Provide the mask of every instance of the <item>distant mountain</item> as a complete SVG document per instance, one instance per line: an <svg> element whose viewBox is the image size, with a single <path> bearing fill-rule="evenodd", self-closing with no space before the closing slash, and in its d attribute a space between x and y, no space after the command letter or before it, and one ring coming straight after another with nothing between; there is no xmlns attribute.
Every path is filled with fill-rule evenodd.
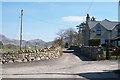
<svg viewBox="0 0 120 80"><path fill-rule="evenodd" d="M35 46L35 45L39 46L48 45L46 46L51 45L52 45L53 41L49 42L46 42L40 39L31 39L33 40L25 41L27 40L22 40L22 46L28 45L31 46ZM10 39L5 36L0 34L0 41L5 45L12 44L18 46L19 45L20 41L15 39Z"/></svg>
<svg viewBox="0 0 120 80"><path fill-rule="evenodd" d="M40 39L35 39L27 41L32 45L36 45L40 46L41 45L45 45L46 43L46 42Z"/></svg>
<svg viewBox="0 0 120 80"><path fill-rule="evenodd" d="M49 41L51 42L48 42L45 44L46 46L51 45L55 42L53 41Z"/></svg>
<svg viewBox="0 0 120 80"><path fill-rule="evenodd" d="M11 44L18 45L18 40L14 40L10 39L5 36L0 34L0 40L4 45Z"/></svg>

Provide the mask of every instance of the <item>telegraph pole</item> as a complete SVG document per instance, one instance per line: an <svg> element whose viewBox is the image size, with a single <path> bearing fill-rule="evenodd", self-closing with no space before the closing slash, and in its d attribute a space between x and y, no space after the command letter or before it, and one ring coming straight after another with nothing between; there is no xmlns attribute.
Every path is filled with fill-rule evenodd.
<svg viewBox="0 0 120 80"><path fill-rule="evenodd" d="M120 0L119 0L118 7L118 22L120 25Z"/></svg>
<svg viewBox="0 0 120 80"><path fill-rule="evenodd" d="M22 20L23 14L23 10L21 10L21 15L20 19L21 17L21 21L20 32L20 52L22 49Z"/></svg>

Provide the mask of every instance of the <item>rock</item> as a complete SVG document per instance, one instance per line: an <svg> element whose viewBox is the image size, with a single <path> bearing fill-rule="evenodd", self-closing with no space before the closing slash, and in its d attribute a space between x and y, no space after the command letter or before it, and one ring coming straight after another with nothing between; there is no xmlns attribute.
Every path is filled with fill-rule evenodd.
<svg viewBox="0 0 120 80"><path fill-rule="evenodd" d="M46 58L43 56L42 55L41 60L44 60Z"/></svg>
<svg viewBox="0 0 120 80"><path fill-rule="evenodd" d="M41 58L39 57L37 57L36 60L41 60Z"/></svg>
<svg viewBox="0 0 120 80"><path fill-rule="evenodd" d="M18 59L20 60L16 60L15 62L22 62L22 60Z"/></svg>
<svg viewBox="0 0 120 80"><path fill-rule="evenodd" d="M49 58L50 57L46 57L47 61Z"/></svg>
<svg viewBox="0 0 120 80"><path fill-rule="evenodd" d="M16 52L10 53L3 53L2 56L2 61L0 61L2 63L6 63L11 62L9 63L16 62L25 62L37 60L45 60L46 58L46 60L50 59L59 58L59 56L61 56L60 50L57 48L58 49L48 48L43 48L45 49L33 50L24 50L20 52L21 51L19 51L15 53Z"/></svg>
<svg viewBox="0 0 120 80"><path fill-rule="evenodd" d="M13 60L9 60L8 64L9 63L13 63Z"/></svg>
<svg viewBox="0 0 120 80"><path fill-rule="evenodd" d="M8 63L8 61L6 60L2 60L2 64Z"/></svg>
<svg viewBox="0 0 120 80"><path fill-rule="evenodd" d="M35 60L35 57L31 57L29 58L31 61Z"/></svg>
<svg viewBox="0 0 120 80"><path fill-rule="evenodd" d="M27 59L23 59L22 62L27 62Z"/></svg>

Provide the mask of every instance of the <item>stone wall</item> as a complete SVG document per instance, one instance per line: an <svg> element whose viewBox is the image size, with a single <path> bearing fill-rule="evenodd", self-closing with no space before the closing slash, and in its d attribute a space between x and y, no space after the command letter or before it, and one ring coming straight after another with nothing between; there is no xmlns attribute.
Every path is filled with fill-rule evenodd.
<svg viewBox="0 0 120 80"><path fill-rule="evenodd" d="M43 48L45 49L33 50L28 50L20 51L12 53L6 52L8 53L3 53L2 55L2 59L0 60L2 64L8 63L21 62L26 62L40 60L45 60L58 58L62 55L62 51L61 48L54 48L56 49L48 48Z"/></svg>
<svg viewBox="0 0 120 80"><path fill-rule="evenodd" d="M98 60L99 59L98 56L99 58L99 53L100 53L97 47L89 47L91 46L86 47L72 46L71 45L70 49L74 50L75 54L79 56L80 55L86 56L87 57L91 59L92 60Z"/></svg>
<svg viewBox="0 0 120 80"><path fill-rule="evenodd" d="M81 47L81 53L93 59L94 60L98 60L99 52L97 47Z"/></svg>

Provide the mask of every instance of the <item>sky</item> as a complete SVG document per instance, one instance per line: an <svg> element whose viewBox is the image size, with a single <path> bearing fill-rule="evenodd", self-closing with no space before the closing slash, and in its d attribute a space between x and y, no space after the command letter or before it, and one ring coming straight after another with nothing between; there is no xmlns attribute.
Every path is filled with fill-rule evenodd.
<svg viewBox="0 0 120 80"><path fill-rule="evenodd" d="M118 3L116 2L2 2L0 5L2 4L2 31L0 31L0 34L3 34L9 38L14 39L19 39L20 25L20 12L22 8L23 10L23 38L24 40L37 39L41 39L47 42L50 41L54 40L57 36L57 32L61 29L66 29L70 27L74 28L77 32L76 26L80 24L81 22L85 21L86 14L89 13L91 17L92 16L96 16L96 20L102 20L107 19L113 21L117 21L118 19Z"/></svg>

